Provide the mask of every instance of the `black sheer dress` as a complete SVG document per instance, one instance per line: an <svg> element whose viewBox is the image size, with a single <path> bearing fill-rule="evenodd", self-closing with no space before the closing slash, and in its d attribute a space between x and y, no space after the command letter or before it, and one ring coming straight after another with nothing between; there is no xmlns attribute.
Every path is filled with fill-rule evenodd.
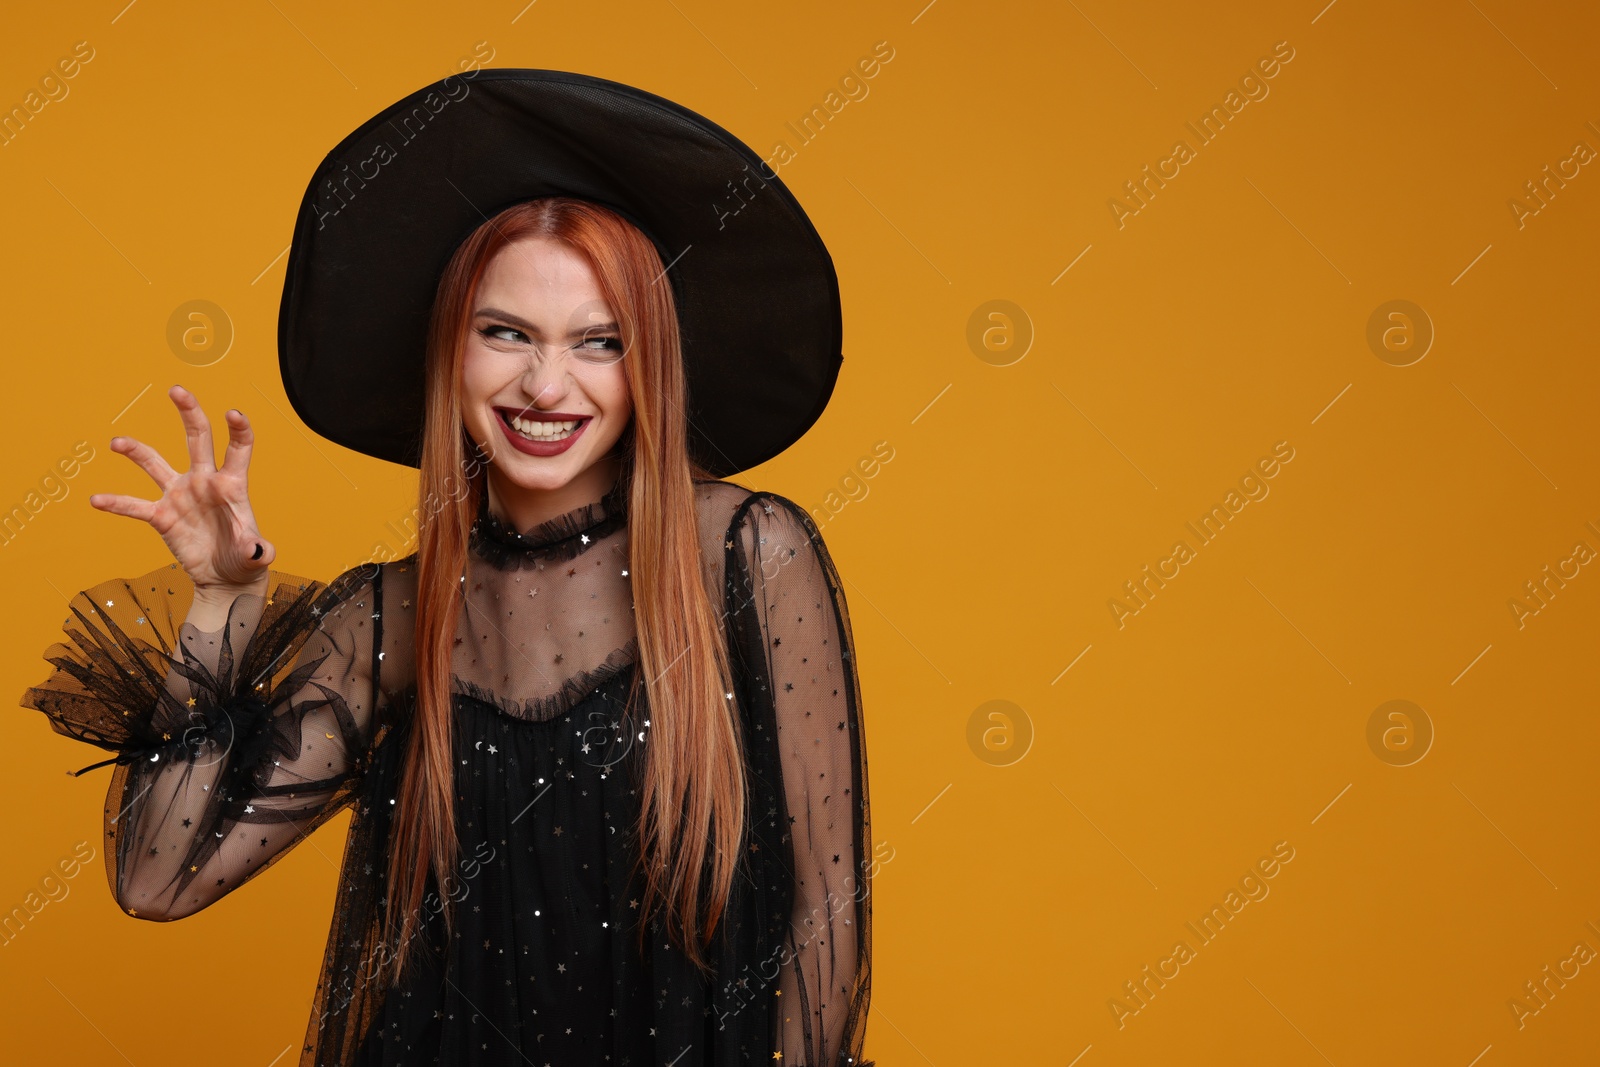
<svg viewBox="0 0 1600 1067"><path fill-rule="evenodd" d="M108 879L126 913L162 922L196 913L250 879L339 810L354 809L329 936L301 1065L499 1064L715 1067L744 1063L872 1067L861 1059L870 986L870 823L859 689L848 614L837 573L812 519L788 498L719 480L696 483L706 588L724 611L749 795L740 871L712 949L716 973L702 977L654 922L637 948L643 878L636 874L638 775L653 727L638 668L624 490L521 533L485 510L473 529L452 663L459 870L447 887L432 881L414 966L393 989L378 981L389 830L416 688L411 654L416 557L353 568L326 585L274 571L269 597L239 596L223 628L206 633L185 622L193 587L176 563L135 579L107 581L74 597L65 641L47 650L54 673L22 697L60 732L116 752L105 812ZM446 939L439 903L454 899L456 928Z"/></svg>

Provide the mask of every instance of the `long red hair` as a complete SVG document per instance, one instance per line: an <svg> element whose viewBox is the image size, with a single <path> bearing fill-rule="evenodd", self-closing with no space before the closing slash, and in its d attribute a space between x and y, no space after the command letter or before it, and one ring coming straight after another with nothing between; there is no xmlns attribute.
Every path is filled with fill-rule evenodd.
<svg viewBox="0 0 1600 1067"><path fill-rule="evenodd" d="M420 508L415 644L417 700L402 771L391 838L384 929L386 980L399 980L420 925L430 870L438 887L449 887L458 852L453 806L451 651L463 602L459 579L467 560L468 538L488 474L460 416L460 379L473 296L490 258L510 242L537 236L561 241L587 258L623 333L633 416L618 445L627 497L629 557L640 659L626 713L635 715L642 676L652 724L641 774L637 867L645 872L645 899L638 927L641 946L651 915L664 912L668 933L702 972L711 969L705 951L725 908L741 849L746 799L742 746L723 631L704 579L692 480L709 476L688 451L686 382L676 310L660 255L647 237L618 214L593 202L548 196L515 204L483 223L458 247L441 276L427 338L426 401L418 497L447 505ZM447 930L454 929L449 892L438 890ZM476 471L465 494L458 489L462 471Z"/></svg>

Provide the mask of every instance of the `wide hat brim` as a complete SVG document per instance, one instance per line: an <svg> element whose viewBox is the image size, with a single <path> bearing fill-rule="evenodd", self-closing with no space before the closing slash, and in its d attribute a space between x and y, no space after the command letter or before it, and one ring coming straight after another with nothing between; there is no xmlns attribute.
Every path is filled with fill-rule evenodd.
<svg viewBox="0 0 1600 1067"><path fill-rule="evenodd" d="M519 68L490 68L427 85L384 109L342 140L319 164L303 197L289 254L279 322L280 369L289 401L306 425L321 436L360 453L414 467L420 464L426 332L438 281L452 253L473 229L511 204L548 194L583 198L615 210L651 238L663 260L678 310L688 386L689 447L695 459L717 478L750 468L781 453L813 426L832 394L841 363L842 322L837 277L827 249L796 199L758 155L722 127L672 101L624 84L570 72Z"/></svg>

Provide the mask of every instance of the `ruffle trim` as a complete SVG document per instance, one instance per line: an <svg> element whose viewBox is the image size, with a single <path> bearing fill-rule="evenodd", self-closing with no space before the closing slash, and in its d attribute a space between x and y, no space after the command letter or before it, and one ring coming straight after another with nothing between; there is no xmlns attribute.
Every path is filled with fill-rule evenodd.
<svg viewBox="0 0 1600 1067"><path fill-rule="evenodd" d="M531 560L558 562L575 558L602 538L626 524L628 488L619 480L602 498L539 524L526 531L519 531L507 521L488 511L487 492L481 492L478 515L471 530L469 543L485 561L498 569L509 569Z"/></svg>
<svg viewBox="0 0 1600 1067"><path fill-rule="evenodd" d="M274 571L266 598L249 593L237 597L221 630L216 673L180 641L194 590L188 576L174 563L137 578L108 580L79 593L68 605L73 616L62 623L67 640L53 644L43 656L55 668L48 679L24 692L21 705L44 713L56 732L115 753L114 758L68 773L76 775L106 764L177 758L210 740L235 746L259 732L253 727L312 679L322 659L288 670L298 650L319 625L321 617L368 579L363 567L346 573L333 585ZM258 608L259 619L242 649L235 649L233 635ZM169 675L189 683L169 687Z"/></svg>
<svg viewBox="0 0 1600 1067"><path fill-rule="evenodd" d="M492 690L452 674L452 691L491 706L510 718L526 721L546 722L564 715L590 694L620 676L639 661L639 645L636 637L611 653L595 668L578 672L566 680L558 690L548 696L520 701L500 695Z"/></svg>

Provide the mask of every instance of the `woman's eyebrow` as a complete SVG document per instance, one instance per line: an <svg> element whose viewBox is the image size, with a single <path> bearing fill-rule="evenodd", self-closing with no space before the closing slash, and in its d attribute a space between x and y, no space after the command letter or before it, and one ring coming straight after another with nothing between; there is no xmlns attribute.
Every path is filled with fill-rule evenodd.
<svg viewBox="0 0 1600 1067"><path fill-rule="evenodd" d="M531 334L540 334L538 327L518 316L497 308L487 307L478 309L473 318L492 318L505 321ZM580 330L573 331L572 335L577 336L590 330L618 330L618 324L611 321L587 324Z"/></svg>

